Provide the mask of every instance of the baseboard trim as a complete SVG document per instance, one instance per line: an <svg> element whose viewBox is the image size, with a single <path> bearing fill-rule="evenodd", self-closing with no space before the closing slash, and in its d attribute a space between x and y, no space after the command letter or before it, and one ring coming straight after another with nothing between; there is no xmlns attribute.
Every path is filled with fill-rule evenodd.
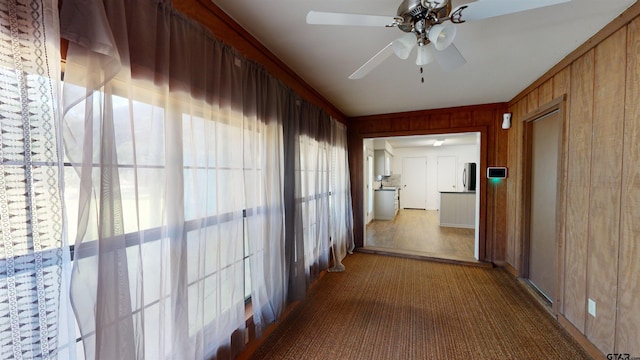
<svg viewBox="0 0 640 360"><path fill-rule="evenodd" d="M519 273L518 272L512 265L507 262L506 262L504 267L505 267L506 270L515 277L519 277Z"/></svg>
<svg viewBox="0 0 640 360"><path fill-rule="evenodd" d="M571 336L574 340L580 344L583 348L593 359L597 359L604 360L606 359L605 355L594 345L567 319L562 315L558 314L557 318L560 324Z"/></svg>
<svg viewBox="0 0 640 360"><path fill-rule="evenodd" d="M579 330L567 319L561 314L555 313L550 305L545 303L544 299L540 296L537 296L534 289L526 283L526 280L520 278L517 270L512 265L507 262L504 267L506 270L516 278L520 280L519 282L539 304L543 308L555 319L557 320L560 325L571 337L573 339L595 360L606 360L606 356L594 345L590 342L584 334Z"/></svg>
<svg viewBox="0 0 640 360"><path fill-rule="evenodd" d="M506 261L502 260L498 261L493 261L494 266L496 267L505 268L506 266Z"/></svg>
<svg viewBox="0 0 640 360"><path fill-rule="evenodd" d="M523 286L530 295L538 304L541 308L548 312L550 316L558 322L561 328L565 330L570 337L594 360L605 360L607 359L603 353L594 345L567 319L561 314L555 313L552 304L526 279L516 278L519 284Z"/></svg>
<svg viewBox="0 0 640 360"><path fill-rule="evenodd" d="M407 251L395 249L375 247L369 247L364 247L358 248L354 251L361 253L382 255L387 256L393 256L412 259L430 261L453 264L486 268L493 268L493 264L491 262L477 261L473 261L465 259L453 257L454 256L445 256L414 251Z"/></svg>

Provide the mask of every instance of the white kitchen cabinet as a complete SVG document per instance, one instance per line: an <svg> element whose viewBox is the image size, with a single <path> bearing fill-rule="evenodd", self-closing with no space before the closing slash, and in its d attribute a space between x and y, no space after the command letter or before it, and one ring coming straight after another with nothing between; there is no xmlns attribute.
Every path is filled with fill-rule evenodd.
<svg viewBox="0 0 640 360"><path fill-rule="evenodd" d="M375 175L380 175L391 176L391 165L392 155L388 151L384 150L374 150L374 169Z"/></svg>
<svg viewBox="0 0 640 360"><path fill-rule="evenodd" d="M398 212L398 192L397 188L384 188L382 189L376 189L374 193L374 218L378 220L392 220Z"/></svg>

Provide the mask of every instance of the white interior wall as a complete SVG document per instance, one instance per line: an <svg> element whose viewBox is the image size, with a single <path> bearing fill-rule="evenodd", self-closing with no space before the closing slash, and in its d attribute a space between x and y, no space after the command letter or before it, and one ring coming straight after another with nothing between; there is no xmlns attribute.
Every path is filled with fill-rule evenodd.
<svg viewBox="0 0 640 360"><path fill-rule="evenodd" d="M406 157L427 157L427 179L425 179L427 183L427 210L438 210L440 197L437 188L437 158L440 156L455 156L457 159L457 175L458 181L457 188L462 190L462 174L465 162L475 162L479 168L479 145L452 145L437 147L430 146L422 147L400 148L394 148L394 155L392 161L392 170L393 174L402 174L403 159ZM477 181L480 175L478 171L476 177ZM405 194L409 196L412 194Z"/></svg>

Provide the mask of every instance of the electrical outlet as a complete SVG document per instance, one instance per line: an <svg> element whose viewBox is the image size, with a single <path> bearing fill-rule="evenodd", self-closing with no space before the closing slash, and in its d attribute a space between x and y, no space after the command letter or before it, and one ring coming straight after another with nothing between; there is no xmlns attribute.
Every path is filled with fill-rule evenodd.
<svg viewBox="0 0 640 360"><path fill-rule="evenodd" d="M596 317L596 302L593 300L589 298L588 301L588 312L590 316Z"/></svg>

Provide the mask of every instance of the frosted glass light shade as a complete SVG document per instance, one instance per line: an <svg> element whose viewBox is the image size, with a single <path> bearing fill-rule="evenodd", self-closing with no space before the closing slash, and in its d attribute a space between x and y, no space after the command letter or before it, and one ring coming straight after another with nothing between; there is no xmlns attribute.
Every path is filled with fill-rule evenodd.
<svg viewBox="0 0 640 360"><path fill-rule="evenodd" d="M445 24L437 24L433 26L429 29L428 36L430 42L434 44L435 48L440 51L446 49L453 41L455 37L456 33L456 27L451 23L447 23Z"/></svg>
<svg viewBox="0 0 640 360"><path fill-rule="evenodd" d="M392 42L392 46L393 50L397 57L404 60L408 58L412 50L417 44L416 36L412 33L406 33L406 34Z"/></svg>
<svg viewBox="0 0 640 360"><path fill-rule="evenodd" d="M421 45L423 46L418 46L417 50L416 65L421 66L426 65L433 61L434 57L434 55L431 48L427 45Z"/></svg>

